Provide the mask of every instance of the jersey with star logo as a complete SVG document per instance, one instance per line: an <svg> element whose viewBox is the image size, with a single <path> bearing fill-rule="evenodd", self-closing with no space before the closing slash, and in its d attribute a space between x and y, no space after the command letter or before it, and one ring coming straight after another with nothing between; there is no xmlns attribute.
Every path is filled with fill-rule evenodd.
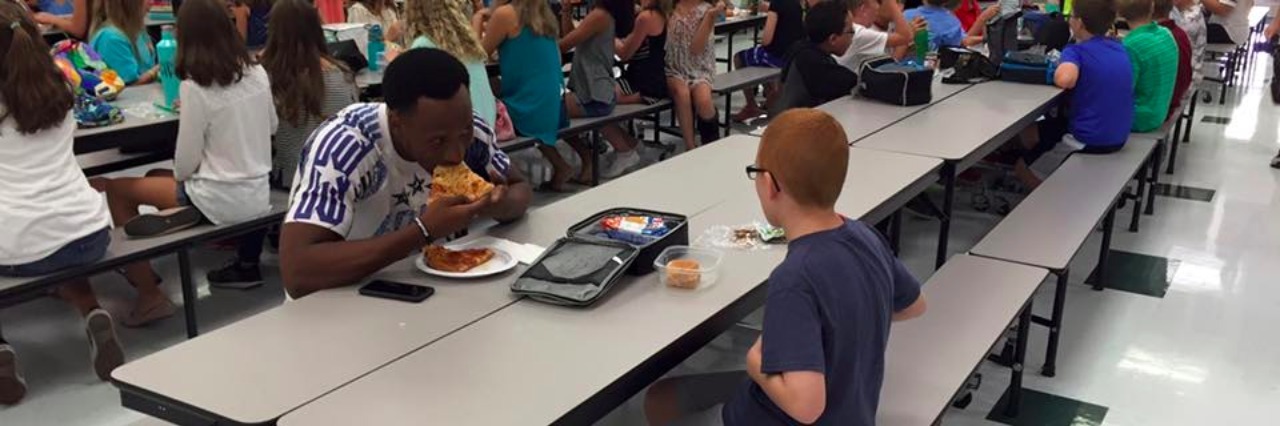
<svg viewBox="0 0 1280 426"><path fill-rule="evenodd" d="M319 126L306 143L291 195L290 210L285 222L307 223L328 229L349 240L367 238L393 231L409 224L425 211L430 188L430 172L400 157L392 146L386 120L386 105L378 103L350 105ZM497 147L495 133L480 117L473 115L474 141L465 154L464 163L481 177L506 176L511 160Z"/></svg>

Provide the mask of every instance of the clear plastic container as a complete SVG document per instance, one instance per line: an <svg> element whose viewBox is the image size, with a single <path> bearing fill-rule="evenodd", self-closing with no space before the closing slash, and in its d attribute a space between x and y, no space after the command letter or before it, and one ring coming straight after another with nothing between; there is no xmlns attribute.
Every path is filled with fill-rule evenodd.
<svg viewBox="0 0 1280 426"><path fill-rule="evenodd" d="M661 282L664 286L683 289L700 289L713 285L718 277L718 271L723 255L719 250L684 246L671 246L660 253L654 261L654 266ZM697 262L695 266L688 262Z"/></svg>

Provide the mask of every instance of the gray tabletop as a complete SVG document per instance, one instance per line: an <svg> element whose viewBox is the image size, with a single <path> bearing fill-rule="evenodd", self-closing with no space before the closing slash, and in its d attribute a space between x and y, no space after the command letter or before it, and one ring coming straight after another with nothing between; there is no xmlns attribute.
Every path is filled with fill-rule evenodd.
<svg viewBox="0 0 1280 426"><path fill-rule="evenodd" d="M1067 161L1018 205L1014 213L1006 217L975 246L971 250L972 254L1058 270L1065 269L1099 221L1101 215L1085 212L1105 212L1119 191L1133 176L1152 148L1154 141L1147 139L1133 139L1120 151L1109 155L1074 156ZM1108 194L1098 194L1098 188L1112 188L1115 192Z"/></svg>
<svg viewBox="0 0 1280 426"><path fill-rule="evenodd" d="M862 97L848 96L820 105L817 109L827 112L837 119L842 125L850 142L856 142L911 116L972 86L969 85L957 85L943 84L936 78L932 90L932 101L928 104L905 107L886 103Z"/></svg>
<svg viewBox="0 0 1280 426"><path fill-rule="evenodd" d="M157 108L154 103L163 102L163 93L159 84L154 83L143 85L126 87L112 104L120 108L125 117L123 122L108 126L86 129L77 129L73 135L77 138L115 132L136 128L177 121L179 115Z"/></svg>
<svg viewBox="0 0 1280 426"><path fill-rule="evenodd" d="M860 147L966 162L976 160L977 154L985 155L983 148L989 145L993 147L1005 142L1004 137L1021 130L1023 125L1029 125L1062 91L1056 87L992 81L976 85L917 113L856 143Z"/></svg>
<svg viewBox="0 0 1280 426"><path fill-rule="evenodd" d="M465 281L437 279L421 274L407 258L376 275L394 281L432 285L437 289L435 296L420 305L359 296L354 286L317 293L126 364L113 372L114 380L241 423L268 422L410 352L511 304L515 299L507 288L519 270L488 278ZM598 211L620 206L652 209L693 215L723 201L728 194L720 189L732 184L751 190L742 168L754 158L754 149L747 155L735 141L754 140L746 136L726 139L537 210L519 222L475 233L546 246L564 235L571 225ZM701 177L690 176L687 170L700 170Z"/></svg>
<svg viewBox="0 0 1280 426"><path fill-rule="evenodd" d="M410 424L549 424L755 289L786 254L783 248L759 251L726 251L715 285L692 292L661 287L655 274L625 278L612 295L593 307L581 309L559 307L528 300L521 301L409 355L281 418L280 425ZM861 217L900 191L932 176L940 160L854 149L844 195L836 208L851 217ZM741 182L717 187L726 200L690 218L691 239L713 226L741 224L763 219L752 184L741 177ZM722 150L723 156L752 157L756 148L749 139L736 136L707 147L734 145L734 154ZM684 176L701 174L700 169L685 169Z"/></svg>
<svg viewBox="0 0 1280 426"><path fill-rule="evenodd" d="M877 424L921 426L932 424L989 350L1048 274L1044 269L959 254L953 257L929 279L923 288L929 309L924 316L909 321L894 323L886 351L885 373L877 416Z"/></svg>

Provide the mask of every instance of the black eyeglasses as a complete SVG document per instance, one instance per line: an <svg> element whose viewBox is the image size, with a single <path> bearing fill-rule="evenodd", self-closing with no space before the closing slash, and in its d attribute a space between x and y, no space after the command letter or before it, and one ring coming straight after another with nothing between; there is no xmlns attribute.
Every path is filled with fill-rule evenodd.
<svg viewBox="0 0 1280 426"><path fill-rule="evenodd" d="M754 165L748 165L745 169L746 174L749 179L754 181L760 177L762 173L768 172L767 170L758 167ZM775 177L771 179L771 182L777 192L782 192L782 191Z"/></svg>

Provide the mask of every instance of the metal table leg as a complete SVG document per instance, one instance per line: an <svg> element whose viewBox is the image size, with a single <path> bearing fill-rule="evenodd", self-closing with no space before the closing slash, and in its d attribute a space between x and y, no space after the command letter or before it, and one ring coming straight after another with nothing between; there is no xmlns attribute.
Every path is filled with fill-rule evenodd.
<svg viewBox="0 0 1280 426"><path fill-rule="evenodd" d="M1031 324L1033 302L1029 300L1019 315L1015 346L1015 359L1011 368L1012 372L1010 383L1006 392L1008 397L1004 412L1004 416L1008 418L1014 418L1018 417L1020 410L1023 374L1027 349L1027 341Z"/></svg>
<svg viewBox="0 0 1280 426"><path fill-rule="evenodd" d="M1097 274L1094 278L1093 287L1094 291L1100 291L1104 289L1106 282L1107 264L1110 248L1114 221L1116 209L1112 206L1105 217L1103 223L1103 235L1097 268Z"/></svg>
<svg viewBox="0 0 1280 426"><path fill-rule="evenodd" d="M1046 353L1045 363L1042 369L1042 375L1053 378L1056 374L1056 367L1057 351L1059 344L1060 332L1063 322L1066 292L1069 276L1069 270L1065 269L1057 273L1058 278L1055 290L1055 297L1053 303L1052 317L1048 324L1050 333Z"/></svg>
<svg viewBox="0 0 1280 426"><path fill-rule="evenodd" d="M944 186L944 195L942 211L943 215L940 219L940 228L938 245L935 266L939 269L945 262L947 257L950 226L953 206L956 176L956 163L948 161L943 166L940 171Z"/></svg>
<svg viewBox="0 0 1280 426"><path fill-rule="evenodd" d="M194 283L192 277L188 250L184 249L178 252L178 257L180 273L181 288L183 300L183 305L186 327L188 338L193 338L198 336L198 330L196 314L196 307L197 297Z"/></svg>

